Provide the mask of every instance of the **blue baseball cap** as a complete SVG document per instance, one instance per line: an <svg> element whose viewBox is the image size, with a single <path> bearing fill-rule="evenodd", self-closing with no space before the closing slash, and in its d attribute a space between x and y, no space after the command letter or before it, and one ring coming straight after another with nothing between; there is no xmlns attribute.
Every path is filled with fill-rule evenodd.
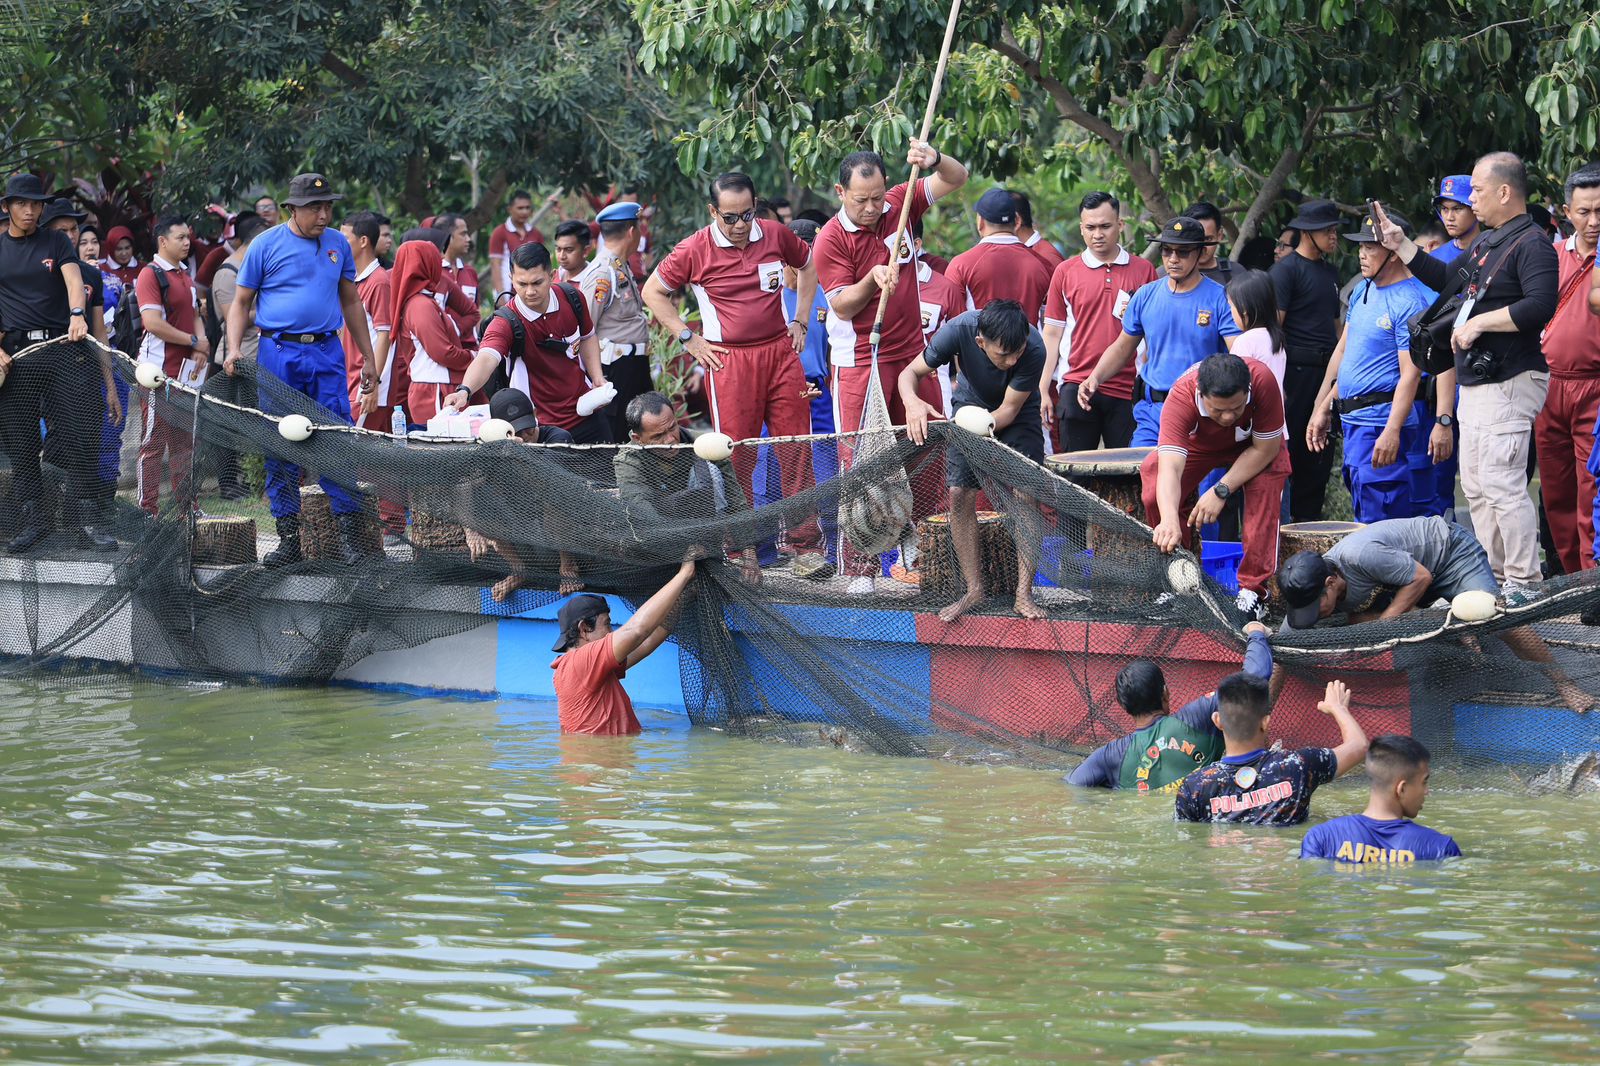
<svg viewBox="0 0 1600 1066"><path fill-rule="evenodd" d="M1445 177L1441 182L1438 195L1433 199L1433 205L1436 209L1442 200L1450 200L1470 207L1472 190L1471 175L1454 175Z"/></svg>
<svg viewBox="0 0 1600 1066"><path fill-rule="evenodd" d="M987 191L980 197L975 206L975 213L991 223L1003 225L1013 225L1016 221L1016 209L1015 202L1010 193L1002 188L996 187Z"/></svg>
<svg viewBox="0 0 1600 1066"><path fill-rule="evenodd" d="M617 201L603 208L596 216L596 223L603 223L617 221L635 221L639 218L641 211L641 205L635 202L627 201Z"/></svg>

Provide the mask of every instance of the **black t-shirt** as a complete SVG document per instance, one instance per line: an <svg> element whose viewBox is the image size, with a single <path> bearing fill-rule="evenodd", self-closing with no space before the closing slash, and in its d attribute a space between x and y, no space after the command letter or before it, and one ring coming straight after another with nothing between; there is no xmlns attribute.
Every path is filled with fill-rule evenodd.
<svg viewBox="0 0 1600 1066"><path fill-rule="evenodd" d="M950 320L938 331L922 357L931 368L952 364L957 372L957 382L951 398L955 406L977 405L994 412L1003 405L1008 387L1028 393L1029 397L1016 421L1024 421L1030 411L1037 420L1039 391L1045 360L1045 350L1039 330L1031 327L1023 355L1009 371L999 369L977 345L979 311L969 311Z"/></svg>
<svg viewBox="0 0 1600 1066"><path fill-rule="evenodd" d="M1284 312L1283 325L1286 349L1302 348L1330 354L1338 340L1339 298L1339 281L1336 269L1327 260L1313 261L1295 252L1275 263L1269 272L1273 282L1279 310Z"/></svg>
<svg viewBox="0 0 1600 1066"><path fill-rule="evenodd" d="M104 308L104 284L102 272L95 266L80 261L79 265L86 291L86 309Z"/></svg>
<svg viewBox="0 0 1600 1066"><path fill-rule="evenodd" d="M78 263L73 244L63 232L41 229L26 237L14 238L7 229L0 228L0 330L46 330L56 334L65 333L69 319L69 302L59 268L65 263Z"/></svg>

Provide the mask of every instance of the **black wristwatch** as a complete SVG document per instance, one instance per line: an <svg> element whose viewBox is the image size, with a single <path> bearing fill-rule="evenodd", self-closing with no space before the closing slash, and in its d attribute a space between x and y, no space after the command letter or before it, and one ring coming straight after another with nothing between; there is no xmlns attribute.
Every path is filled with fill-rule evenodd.
<svg viewBox="0 0 1600 1066"><path fill-rule="evenodd" d="M1436 419L1436 424L1442 427L1449 428L1455 425L1456 420L1451 414L1439 414Z"/></svg>
<svg viewBox="0 0 1600 1066"><path fill-rule="evenodd" d="M70 317L84 317L86 313L85 309L79 308L73 308L69 310Z"/></svg>
<svg viewBox="0 0 1600 1066"><path fill-rule="evenodd" d="M1211 487L1220 500L1226 501L1229 497L1231 493L1231 488L1224 482L1220 481Z"/></svg>
<svg viewBox="0 0 1600 1066"><path fill-rule="evenodd" d="M458 386L452 391L464 393L470 396L473 390L464 383Z"/></svg>
<svg viewBox="0 0 1600 1066"><path fill-rule="evenodd" d="M679 344L686 345L695 336L694 332L691 328L685 327L678 335Z"/></svg>

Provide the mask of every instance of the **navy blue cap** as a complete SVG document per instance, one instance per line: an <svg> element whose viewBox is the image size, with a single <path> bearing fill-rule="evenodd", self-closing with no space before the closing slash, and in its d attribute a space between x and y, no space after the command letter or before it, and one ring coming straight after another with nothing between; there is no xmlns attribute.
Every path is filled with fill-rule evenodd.
<svg viewBox="0 0 1600 1066"><path fill-rule="evenodd" d="M1287 623L1292 629L1305 629L1314 626L1320 617L1320 603L1323 589L1332 571L1326 560L1317 552L1303 551L1296 554L1284 563L1278 574L1278 582L1281 595L1288 606Z"/></svg>
<svg viewBox="0 0 1600 1066"><path fill-rule="evenodd" d="M639 217L642 209L640 203L629 201L617 201L600 210L596 217L596 223L603 223L617 221L636 221Z"/></svg>
<svg viewBox="0 0 1600 1066"><path fill-rule="evenodd" d="M1010 193L1003 188L995 187L987 191L980 197L975 206L975 211L979 216L992 223L1003 225L1014 225L1017 217L1015 202Z"/></svg>

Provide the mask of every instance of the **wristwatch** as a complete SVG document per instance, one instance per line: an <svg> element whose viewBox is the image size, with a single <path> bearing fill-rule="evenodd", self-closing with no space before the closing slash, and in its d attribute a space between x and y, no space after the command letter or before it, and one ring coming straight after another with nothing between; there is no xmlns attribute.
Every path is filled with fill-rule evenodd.
<svg viewBox="0 0 1600 1066"><path fill-rule="evenodd" d="M1452 415L1448 414L1439 414L1436 419L1436 425L1447 428L1454 426L1456 421Z"/></svg>
<svg viewBox="0 0 1600 1066"><path fill-rule="evenodd" d="M86 313L85 309L79 308L73 308L69 310L70 317L84 317Z"/></svg>
<svg viewBox="0 0 1600 1066"><path fill-rule="evenodd" d="M686 345L695 335L692 329L685 327L678 335L678 339L681 344Z"/></svg>
<svg viewBox="0 0 1600 1066"><path fill-rule="evenodd" d="M1220 500L1227 500L1231 493L1231 488L1224 482L1220 481L1211 487Z"/></svg>
<svg viewBox="0 0 1600 1066"><path fill-rule="evenodd" d="M473 390L465 384L462 384L452 391L465 393L470 396Z"/></svg>
<svg viewBox="0 0 1600 1066"><path fill-rule="evenodd" d="M196 334L191 333L190 338L190 348L198 346L198 338Z"/></svg>

